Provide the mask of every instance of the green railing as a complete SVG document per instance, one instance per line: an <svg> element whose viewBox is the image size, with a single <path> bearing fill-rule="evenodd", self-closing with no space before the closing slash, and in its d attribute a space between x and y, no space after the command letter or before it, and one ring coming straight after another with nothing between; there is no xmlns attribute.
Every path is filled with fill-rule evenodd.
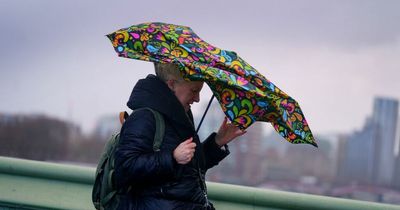
<svg viewBox="0 0 400 210"><path fill-rule="evenodd" d="M91 202L91 191L94 175L94 168L43 162L11 158L0 157L0 209L69 209L67 210L80 209L87 210L94 209ZM208 187L209 195L218 210L274 209L297 210L305 209L308 210L357 210L400 210L400 206L369 202L359 201L321 196L262 189L209 182Z"/></svg>

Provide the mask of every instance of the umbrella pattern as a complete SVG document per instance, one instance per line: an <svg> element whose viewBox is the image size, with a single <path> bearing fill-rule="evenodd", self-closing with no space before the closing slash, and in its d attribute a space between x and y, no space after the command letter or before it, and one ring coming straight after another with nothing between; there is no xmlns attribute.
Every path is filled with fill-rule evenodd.
<svg viewBox="0 0 400 210"><path fill-rule="evenodd" d="M292 143L306 143L317 146L307 122L297 102L277 87L241 58L235 52L220 49L206 42L197 36L190 27L161 23L144 23L119 30L108 35L117 54L121 57L129 58L153 62L178 64L184 78L194 81L203 81L207 83L218 100L225 114L234 124L242 129L246 129L256 121L270 122L278 133L288 141Z"/></svg>

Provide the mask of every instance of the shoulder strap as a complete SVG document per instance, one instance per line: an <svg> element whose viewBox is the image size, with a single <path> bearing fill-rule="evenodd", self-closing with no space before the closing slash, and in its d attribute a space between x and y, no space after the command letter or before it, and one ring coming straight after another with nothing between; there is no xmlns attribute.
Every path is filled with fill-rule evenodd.
<svg viewBox="0 0 400 210"><path fill-rule="evenodd" d="M134 112L138 110L146 109L152 112L154 116L156 124L156 130L153 143L153 151L158 152L156 151L160 151L160 148L163 140L165 129L165 122L163 116L157 111L147 107L143 107L145 108L140 108L132 111Z"/></svg>

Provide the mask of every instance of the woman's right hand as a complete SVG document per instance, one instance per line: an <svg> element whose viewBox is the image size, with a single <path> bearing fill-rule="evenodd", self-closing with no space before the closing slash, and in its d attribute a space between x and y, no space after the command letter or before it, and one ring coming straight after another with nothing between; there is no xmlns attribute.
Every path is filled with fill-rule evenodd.
<svg viewBox="0 0 400 210"><path fill-rule="evenodd" d="M193 137L191 137L183 142L177 146L173 152L173 156L178 164L182 164L183 165L189 163L192 159L194 155L196 145L197 144L193 142Z"/></svg>

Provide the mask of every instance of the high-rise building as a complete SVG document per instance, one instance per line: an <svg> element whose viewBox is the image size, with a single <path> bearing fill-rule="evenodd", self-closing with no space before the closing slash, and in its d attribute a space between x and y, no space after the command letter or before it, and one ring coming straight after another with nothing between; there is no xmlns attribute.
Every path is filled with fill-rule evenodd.
<svg viewBox="0 0 400 210"><path fill-rule="evenodd" d="M400 190L400 154L399 154L396 159L395 170L393 176L392 184L396 189Z"/></svg>
<svg viewBox="0 0 400 210"><path fill-rule="evenodd" d="M382 98L375 98L374 103L372 116L367 119L363 129L347 136L340 155L338 181L342 182L356 182L370 184L375 184L383 186L390 186L393 182L395 171L395 142L397 126L398 110L398 101L394 99Z"/></svg>
<svg viewBox="0 0 400 210"><path fill-rule="evenodd" d="M346 137L347 140L344 145L345 151L340 151L344 154L338 156L342 159L341 162L341 166L339 169L339 181L344 182L355 182L364 183L368 184L373 182L373 178L374 174L373 170L375 157L374 152L375 151L374 144L377 138L377 130L374 125L371 119L367 119L367 121L362 130L357 131Z"/></svg>
<svg viewBox="0 0 400 210"><path fill-rule="evenodd" d="M398 112L398 101L394 99L384 98L377 98L374 100L374 104L372 120L378 130L378 135L374 142L375 153L374 156L374 180L376 184L389 186L392 183L395 166L395 159L394 148L396 135Z"/></svg>
<svg viewBox="0 0 400 210"><path fill-rule="evenodd" d="M337 148L338 146L336 155L337 159L336 166L337 169L336 174L336 178L335 182L340 184L347 183L347 173L346 175L347 167L347 143L349 138L347 134L340 134L338 137Z"/></svg>
<svg viewBox="0 0 400 210"><path fill-rule="evenodd" d="M395 167L393 176L392 185L393 186L397 189L400 190L400 123L398 124L397 137L397 155L395 163ZM398 118L398 122L400 122L400 118Z"/></svg>

